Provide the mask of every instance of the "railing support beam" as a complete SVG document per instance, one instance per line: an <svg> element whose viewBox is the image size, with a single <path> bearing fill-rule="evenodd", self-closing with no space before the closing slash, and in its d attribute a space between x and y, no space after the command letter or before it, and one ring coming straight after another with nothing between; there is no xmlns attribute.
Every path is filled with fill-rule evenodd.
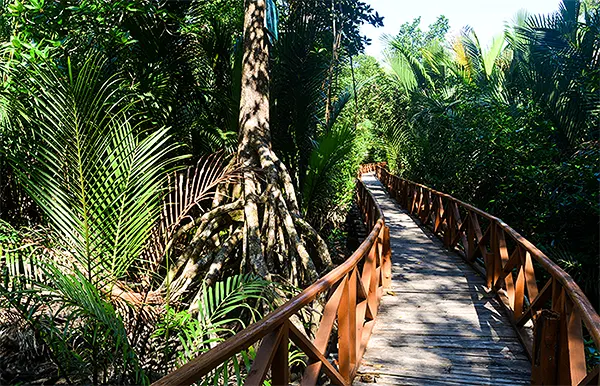
<svg viewBox="0 0 600 386"><path fill-rule="evenodd" d="M464 253L464 259L486 278L487 287L495 292L530 356L534 359L532 383L551 384L555 383L577 385L591 378L586 369L584 334L586 329L598 350L600 347L600 316L571 277L532 244L499 219L479 209L443 193L393 175L380 166L375 170L378 177L409 214L416 214L424 226L430 223L434 233L440 237L448 249ZM542 289L538 291L535 270L545 270L544 276L551 278ZM538 310L546 306L551 303L551 310L544 311L540 317ZM528 331L533 325L535 333L535 343ZM480 224L487 226L483 235ZM479 255L483 260L483 264L477 259ZM463 222L461 213L466 214Z"/></svg>

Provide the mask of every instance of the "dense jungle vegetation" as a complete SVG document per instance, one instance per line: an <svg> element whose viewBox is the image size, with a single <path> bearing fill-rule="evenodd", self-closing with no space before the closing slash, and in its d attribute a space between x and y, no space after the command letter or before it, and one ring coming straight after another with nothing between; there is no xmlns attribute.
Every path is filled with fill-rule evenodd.
<svg viewBox="0 0 600 386"><path fill-rule="evenodd" d="M386 161L393 172L445 192L498 216L533 242L570 273L597 307L600 300L599 252L600 112L600 7L592 1L565 0L553 15L520 14L487 46L469 27L450 37L448 20L442 16L425 31L417 19L386 40L385 64L362 54L368 41L358 30L363 23L381 26L384 19L365 2L356 0L266 1L274 11L265 28L256 28L248 14L255 1L229 0L160 1L156 0L0 0L0 383L147 384L210 349L314 281L347 256L345 224L352 206L356 173L360 163ZM246 370L235 360L222 373L233 367L239 384ZM241 355L246 365L255 353L251 349ZM300 367L304 359L297 354L291 361ZM244 31L256 32L254 41Z"/></svg>
<svg viewBox="0 0 600 386"><path fill-rule="evenodd" d="M466 28L460 36L446 37L448 23L443 16L425 32L420 31L418 20L403 25L399 34L389 39L387 57L389 74L377 69L379 81L372 86L380 89L377 99L369 102L369 113L391 169L409 179L453 195L499 217L541 248L576 280L597 308L600 301L599 235L600 127L600 13L598 4L565 1L553 15L530 15L521 11L487 47L480 42L475 31Z"/></svg>

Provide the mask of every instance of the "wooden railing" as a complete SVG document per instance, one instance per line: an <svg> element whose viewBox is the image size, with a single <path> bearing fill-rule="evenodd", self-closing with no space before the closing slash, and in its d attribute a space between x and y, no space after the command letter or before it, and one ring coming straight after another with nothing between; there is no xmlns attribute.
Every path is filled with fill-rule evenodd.
<svg viewBox="0 0 600 386"><path fill-rule="evenodd" d="M387 164L387 162L380 162L376 163L370 163L361 165L359 171L359 179L360 179L361 174L377 172L376 171L378 167L386 168Z"/></svg>
<svg viewBox="0 0 600 386"><path fill-rule="evenodd" d="M238 353L261 342L245 381L245 385L261 385L270 373L271 385L288 385L290 381L290 371L288 361L288 345L291 340L309 359L301 381L301 385L316 385L322 371L335 385L350 385L354 378L373 328L383 290L391 282L391 254L389 242L389 229L385 224L381 210L362 182L357 181L357 203L371 232L357 250L342 264L296 296L258 322L241 331L234 336L159 380L153 385L188 385L201 380ZM292 317L311 304L319 295L327 292L327 298L317 332L311 341L293 322ZM328 346L337 347L337 365L328 359ZM329 345L334 325L337 325L337 344Z"/></svg>
<svg viewBox="0 0 600 386"><path fill-rule="evenodd" d="M417 217L435 233L442 238L446 247L459 253L487 279L487 287L494 290L504 306L532 362L532 384L600 385L598 365L589 371L586 367L585 338L589 336L600 350L600 317L574 280L536 247L501 220L481 210L443 193L393 175L380 166L374 166L377 177L399 203L411 214Z"/></svg>

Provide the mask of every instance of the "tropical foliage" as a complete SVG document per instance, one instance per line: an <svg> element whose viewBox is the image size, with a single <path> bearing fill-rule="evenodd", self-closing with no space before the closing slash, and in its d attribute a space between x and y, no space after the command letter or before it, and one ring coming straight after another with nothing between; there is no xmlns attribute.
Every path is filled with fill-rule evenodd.
<svg viewBox="0 0 600 386"><path fill-rule="evenodd" d="M598 191L600 151L598 140L600 93L598 78L600 71L600 15L597 10L577 1L565 1L557 12L549 15L531 15L521 12L506 27L506 31L485 47L475 32L467 26L458 37L446 38L442 18L425 33L419 29L417 20L404 26L398 36L389 37L386 56L390 71L385 78L380 78L378 100L388 106L372 116L377 132L385 138L381 147L390 166L404 177L452 194L502 218L540 246L575 278L595 305L600 301L598 267Z"/></svg>
<svg viewBox="0 0 600 386"><path fill-rule="evenodd" d="M598 300L598 208L600 100L600 8L592 1L565 1L554 15L536 16L522 12L487 47L468 26L457 36L448 38L449 22L443 15L423 32L418 19L402 26L397 35L386 38L385 64L361 54L369 40L359 33L362 23L381 27L383 19L364 0L261 1L221 0L162 1L154 0L88 1L0 0L0 383L148 384L231 336L331 268L344 250L344 225L352 206L356 173L360 163L385 160L396 173L451 193L504 219L543 248L575 278L595 304ZM211 373L205 384L241 384L257 351L252 346ZM261 34L251 33L251 5L270 3L269 30L258 53L249 50ZM290 363L302 368L306 358L291 346ZM264 121L245 130L260 112ZM313 314L301 316L308 331ZM265 71L255 78L249 73L257 67Z"/></svg>
<svg viewBox="0 0 600 386"><path fill-rule="evenodd" d="M260 182L264 178L256 164L241 168L238 132L242 77L244 2L237 0L199 0L180 2L146 0L65 2L42 0L0 1L0 309L0 383L32 382L44 378L46 383L148 384L240 330L291 294L294 285L305 285L330 266L325 239L343 222L350 206L356 172L366 152L356 147L362 134L342 116L351 94L337 86L349 57L362 51L367 41L358 31L362 23L381 25L381 18L364 1L344 0L332 8L329 1L278 2L279 35L271 37L270 78L273 147L283 163L278 174L292 185L266 191L275 208L261 207L260 214L277 234L257 240L246 238L248 198L243 191L246 181ZM255 353L252 347L231 360L205 380L210 383L241 384ZM248 257L255 248L266 248L267 269L259 272ZM291 361L300 367L305 359L291 348ZM297 262L317 261L297 269Z"/></svg>

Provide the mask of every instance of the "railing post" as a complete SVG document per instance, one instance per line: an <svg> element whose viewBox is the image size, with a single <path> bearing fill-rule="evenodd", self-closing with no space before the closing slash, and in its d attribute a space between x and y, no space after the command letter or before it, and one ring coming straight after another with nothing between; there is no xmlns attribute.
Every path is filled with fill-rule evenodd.
<svg viewBox="0 0 600 386"><path fill-rule="evenodd" d="M373 308L374 316L376 316L378 303L377 294L378 281L379 279L377 272L377 264L379 255L381 251L379 247L381 242L381 233L373 245L365 262L365 267L368 263L370 276L368 278L369 281L366 289L368 293L368 297L374 306Z"/></svg>
<svg viewBox="0 0 600 386"><path fill-rule="evenodd" d="M290 381L290 372L288 360L289 356L288 350L289 332L289 321L286 321L281 328L282 328L282 336L274 355L274 358L271 364L272 384L275 386L288 386Z"/></svg>
<svg viewBox="0 0 600 386"><path fill-rule="evenodd" d="M346 284L342 296L338 312L338 354L339 372L349 384L351 382L351 375L356 363L356 291L357 287L356 278L356 272L354 269L351 274L346 275Z"/></svg>
<svg viewBox="0 0 600 386"><path fill-rule="evenodd" d="M423 212L420 217L420 219L423 224L423 225L427 225L429 221L430 207L430 194L429 190L425 190L423 194Z"/></svg>
<svg viewBox="0 0 600 386"><path fill-rule="evenodd" d="M383 229L383 262L382 267L383 273L382 278L383 276L383 282L382 284L384 288L390 288L391 286L392 267L391 254L391 249L389 231L389 227L385 226Z"/></svg>
<svg viewBox="0 0 600 386"><path fill-rule="evenodd" d="M446 248L450 249L451 244L452 240L452 233L454 225L453 217L453 213L450 209L451 201L447 201L447 203L446 208L444 212L446 213L446 228L444 231L444 244Z"/></svg>
<svg viewBox="0 0 600 386"><path fill-rule="evenodd" d="M279 326L276 330L271 332L264 337L257 352L253 363L244 383L245 386L261 385L266 378L269 368L271 368L272 376L274 377L272 365L281 346L281 341L285 339L286 351L287 349L288 326L285 321L283 325ZM284 375L278 372L278 379L282 379ZM284 368L289 371L288 365Z"/></svg>
<svg viewBox="0 0 600 386"><path fill-rule="evenodd" d="M473 262L475 261L474 254L475 247L477 240L476 241L475 227L476 225L474 221L474 217L477 216L472 212L468 210L467 218L468 222L467 227L467 233L468 249L465 254L468 261Z"/></svg>
<svg viewBox="0 0 600 386"><path fill-rule="evenodd" d="M514 284L513 311L514 309L514 320L516 321L522 316L524 308L525 284L525 277L524 254L518 246L519 259L520 265L518 266L516 282Z"/></svg>
<svg viewBox="0 0 600 386"><path fill-rule="evenodd" d="M560 314L558 345L558 383L576 385L586 377L586 367L585 350L583 338L582 322L575 309L571 300L562 289L561 299L558 305L558 309L554 309Z"/></svg>
<svg viewBox="0 0 600 386"><path fill-rule="evenodd" d="M442 200L440 196L436 196L434 202L434 218L433 231L436 235L437 234L440 228L442 223L443 209L443 204Z"/></svg>
<svg viewBox="0 0 600 386"><path fill-rule="evenodd" d="M496 243L494 262L494 276L495 288L498 289L503 288L510 297L513 285L512 275L507 275L504 279L500 279L503 269L509 258L506 243L504 231L498 223L496 223L495 241Z"/></svg>
<svg viewBox="0 0 600 386"><path fill-rule="evenodd" d="M495 269L497 250L497 237L496 224L493 220L489 225L490 231L490 252L485 254L487 255L484 258L486 275L487 283L487 287L490 289L494 288L495 284Z"/></svg>
<svg viewBox="0 0 600 386"><path fill-rule="evenodd" d="M424 194L423 189L422 187L419 187L417 194L419 198L418 197L417 206L417 212L416 214L419 219L423 218L422 217L423 205L423 198Z"/></svg>
<svg viewBox="0 0 600 386"><path fill-rule="evenodd" d="M542 311L535 324L534 335L531 383L534 385L553 385L557 384L558 333L559 331L560 315L556 312L545 309Z"/></svg>
<svg viewBox="0 0 600 386"><path fill-rule="evenodd" d="M370 226L368 231L370 232L375 226L377 222L377 215L376 206L374 202L371 202L371 221Z"/></svg>

